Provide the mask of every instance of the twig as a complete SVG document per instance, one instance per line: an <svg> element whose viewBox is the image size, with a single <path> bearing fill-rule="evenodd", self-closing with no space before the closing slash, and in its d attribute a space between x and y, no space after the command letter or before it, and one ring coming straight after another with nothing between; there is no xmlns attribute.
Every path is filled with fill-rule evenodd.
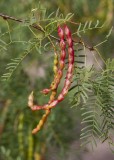
<svg viewBox="0 0 114 160"><path fill-rule="evenodd" d="M11 16L6 15L2 13L0 13L0 17L1 17L5 20L12 20L20 23L24 23L25 21L26 20L16 18ZM82 40L76 41L73 40L74 43L78 43L84 45L85 47L86 48L90 50L90 51L94 51L95 50L94 47L92 47L85 45L85 44ZM29 25L29 26L34 28L44 33L46 32L42 29L36 24L31 24L33 25ZM48 36L58 41L59 43L60 41L60 39L52 35L50 35Z"/></svg>
<svg viewBox="0 0 114 160"><path fill-rule="evenodd" d="M25 20L14 18L16 17L9 16L2 13L0 13L0 17L1 17L5 20L9 20L7 19L12 20L20 23L24 23L25 21ZM43 30L35 24L34 24L30 25L30 26L43 32Z"/></svg>

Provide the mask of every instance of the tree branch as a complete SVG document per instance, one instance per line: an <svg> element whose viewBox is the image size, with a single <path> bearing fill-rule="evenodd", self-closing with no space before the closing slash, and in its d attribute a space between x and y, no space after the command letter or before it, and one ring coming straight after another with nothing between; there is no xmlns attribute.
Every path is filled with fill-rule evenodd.
<svg viewBox="0 0 114 160"><path fill-rule="evenodd" d="M0 17L1 17L5 20L10 20L15 21L20 23L24 23L25 21L26 20L16 18L11 16L6 15L2 13L0 13ZM76 41L73 40L74 43L79 43L85 46L85 48L89 49L91 51L95 50L94 47L92 47L85 45L85 44L82 40ZM34 28L44 33L45 33L44 30L43 30L36 24L31 24L33 25L29 25L29 26ZM58 41L59 43L60 39L52 35L49 35L50 37Z"/></svg>
<svg viewBox="0 0 114 160"><path fill-rule="evenodd" d="M12 20L20 23L24 23L25 21L25 20L14 18L16 17L9 16L2 13L0 13L0 17L1 17L5 20ZM43 32L44 32L42 29L35 24L31 24L33 25L29 25L32 27Z"/></svg>

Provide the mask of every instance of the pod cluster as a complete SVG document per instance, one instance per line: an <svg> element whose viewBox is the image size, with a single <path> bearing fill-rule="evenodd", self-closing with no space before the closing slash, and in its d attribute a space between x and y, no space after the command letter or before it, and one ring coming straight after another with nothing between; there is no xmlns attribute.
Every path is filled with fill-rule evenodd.
<svg viewBox="0 0 114 160"><path fill-rule="evenodd" d="M55 52L54 63L53 69L54 73L54 78L51 84L49 89L47 88L42 91L40 91L44 94L49 94L47 93L51 92L50 98L47 104L42 105L37 105L33 103L34 99L33 95L33 91L30 95L28 99L28 106L34 111L42 109L45 110L45 114L44 114L39 122L39 123L35 129L33 129L32 133L34 134L40 130L45 123L47 118L50 113L52 108L53 108L60 102L64 100L65 96L68 92L69 88L70 88L73 74L74 62L74 55L73 42L71 32L67 25L65 25L63 29L59 26L58 27L58 35L60 39L60 44L59 42L60 48L60 59L58 59L58 54L56 53ZM57 93L57 89L61 80L61 79L63 75L63 71L65 66L65 62L66 54L67 53L68 53L68 66L66 74L66 77L62 91L61 91L57 97L56 98ZM67 52L66 52L66 41L68 46Z"/></svg>

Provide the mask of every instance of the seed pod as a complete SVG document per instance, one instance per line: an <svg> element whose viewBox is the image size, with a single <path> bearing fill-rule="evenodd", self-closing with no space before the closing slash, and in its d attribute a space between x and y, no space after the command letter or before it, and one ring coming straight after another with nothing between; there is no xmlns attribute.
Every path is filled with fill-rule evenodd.
<svg viewBox="0 0 114 160"><path fill-rule="evenodd" d="M64 34L63 30L59 25L58 27L58 37L59 35L60 39L64 39Z"/></svg>
<svg viewBox="0 0 114 160"><path fill-rule="evenodd" d="M65 34L67 37L67 38L70 37L72 40L71 35L71 33L67 25L64 26ZM69 40L68 38L67 41L68 40Z"/></svg>
<svg viewBox="0 0 114 160"><path fill-rule="evenodd" d="M28 98L28 105L30 108L34 106L34 102L33 91L32 91Z"/></svg>
<svg viewBox="0 0 114 160"><path fill-rule="evenodd" d="M53 69L55 74L54 79L51 84L49 89L45 89L42 91L41 92L45 94L48 94L51 90L55 90L57 89L62 77L62 74L65 64L66 50L65 52L66 47L64 39L64 34L63 30L59 25L58 28L58 35L60 38L60 46L61 50L60 55L59 68L57 67L58 65L58 57L56 53L55 52L54 65Z"/></svg>
<svg viewBox="0 0 114 160"><path fill-rule="evenodd" d="M33 135L34 134L38 132L41 128L42 126L43 128L43 124L44 125L47 118L51 111L49 108L48 110L46 110L45 114L44 114L38 124L35 129L32 130Z"/></svg>
<svg viewBox="0 0 114 160"><path fill-rule="evenodd" d="M50 92L50 89L46 88L47 89L44 89L40 92L46 95Z"/></svg>
<svg viewBox="0 0 114 160"><path fill-rule="evenodd" d="M48 94L52 89L52 92L50 96L50 100L49 100L48 104L51 104L51 107L56 105L59 102L56 100L54 101L57 91L57 89L63 74L62 72L64 68L65 64L65 60L66 54L65 50L66 46L64 40L64 34L63 30L59 27L58 28L58 34L60 38L60 44L61 52L60 56L59 69L58 66L58 58L57 54L55 54L54 63L53 72L54 70L54 79L52 83L51 84L50 89L45 89L42 91L41 92L45 94ZM40 130L43 126L46 120L49 115L51 110L49 109L47 109L45 113L42 117L37 126L32 132L34 134ZM31 108L35 107L34 108L33 110L37 109L36 108L36 107L34 104ZM46 107L49 105L44 105L43 108L44 106ZM30 105L30 102L29 103Z"/></svg>
<svg viewBox="0 0 114 160"><path fill-rule="evenodd" d="M68 68L65 81L64 86L62 90L57 99L52 102L49 104L49 103L45 105L41 106L35 106L35 109L34 107L30 109L34 110L47 109L49 109L55 107L59 102L63 100L65 95L67 94L70 87L73 74L74 62L74 54L73 43L70 30L69 29L65 24L64 30L65 28L66 41L67 39L68 47L68 55L69 53L68 59L69 65L68 63ZM69 42L71 43L68 43Z"/></svg>

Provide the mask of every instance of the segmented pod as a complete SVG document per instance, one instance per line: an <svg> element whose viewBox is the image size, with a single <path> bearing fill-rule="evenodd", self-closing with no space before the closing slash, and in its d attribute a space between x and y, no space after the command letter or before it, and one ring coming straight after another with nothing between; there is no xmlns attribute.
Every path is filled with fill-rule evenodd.
<svg viewBox="0 0 114 160"><path fill-rule="evenodd" d="M43 126L52 108L54 107L60 102L64 100L66 94L67 94L70 87L73 74L74 62L74 55L73 42L72 38L71 33L68 27L65 24L64 28L64 32L63 31L62 28L58 27L58 34L60 38L60 44L61 52L59 66L58 68L54 68L54 73L56 73L54 79L54 80L50 88L51 91L52 89L52 95L51 93L50 99L48 103L42 106L38 105L34 105L33 102L33 95L32 93L29 97L29 103L27 104L31 104L29 106L33 111L42 109L46 110L46 111L36 128L34 129L32 133L35 133L41 129L41 126ZM65 65L65 60L66 54L65 49L66 47L64 39L64 33L65 32L66 38L66 39L68 46L68 67L66 75L66 80L65 78L64 86L61 92L55 100L56 91L57 93L58 84L59 84L63 74L63 70ZM48 89L45 89L44 92L47 93L48 93ZM54 64L56 64L55 62Z"/></svg>
<svg viewBox="0 0 114 160"><path fill-rule="evenodd" d="M50 91L55 90L57 89L60 82L63 74L63 70L65 65L66 51L65 52L66 46L64 39L64 34L63 30L59 25L58 27L58 35L60 38L60 48L61 50L60 55L59 68L58 65L58 58L57 53L55 53L54 64L53 70L55 74L54 79L51 84L49 89L47 89L47 88L42 91L41 92L45 94L48 94Z"/></svg>
<svg viewBox="0 0 114 160"><path fill-rule="evenodd" d="M48 103L49 104L53 102L55 98L57 91L58 86L62 77L63 73L62 74L65 64L66 50L65 52L66 46L64 40L64 34L63 30L59 27L58 28L58 34L60 38L60 46L61 50L60 55L59 68L58 65L58 57L57 53L55 53L54 60L54 64L53 68L54 74L54 79L52 83L51 84L50 89L47 89L47 88L40 92L44 93L42 94L48 94L51 90L52 92L50 96L50 99ZM43 126L45 123L45 122L51 111L51 109L47 109L39 122L39 123L35 129L33 129L32 133L34 134L40 130ZM33 92L32 95L29 96L30 103L29 101L29 104L30 104L31 100L30 101L31 97L32 97L33 100ZM32 101L32 108L33 107L35 107L35 106ZM31 107L31 105L30 105L29 106Z"/></svg>

